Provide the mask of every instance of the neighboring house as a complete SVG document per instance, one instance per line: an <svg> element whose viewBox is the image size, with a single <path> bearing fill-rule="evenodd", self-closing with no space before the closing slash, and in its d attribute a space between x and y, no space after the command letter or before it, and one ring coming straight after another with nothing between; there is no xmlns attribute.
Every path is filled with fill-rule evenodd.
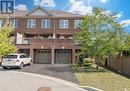
<svg viewBox="0 0 130 91"><path fill-rule="evenodd" d="M80 47L75 45L74 36L75 33L79 31L79 24L82 22L83 16L78 14L75 14L63 11L53 10L48 10L48 11L40 7L38 7L36 8L30 12L26 11L16 11L15 14L11 15L10 14L12 25L12 26L15 30L14 35L15 39L15 43L18 48L20 53L25 53L29 55L33 58L34 63L49 64L64 64L75 63L77 59L76 55L75 54L79 48ZM2 24L0 20L0 22L0 27Z"/></svg>

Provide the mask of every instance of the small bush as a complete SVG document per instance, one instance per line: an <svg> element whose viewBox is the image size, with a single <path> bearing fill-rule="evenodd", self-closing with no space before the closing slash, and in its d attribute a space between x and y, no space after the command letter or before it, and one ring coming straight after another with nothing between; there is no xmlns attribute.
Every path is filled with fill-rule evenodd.
<svg viewBox="0 0 130 91"><path fill-rule="evenodd" d="M80 68L80 65L76 63L77 64L72 64L71 66L74 72L78 72Z"/></svg>
<svg viewBox="0 0 130 91"><path fill-rule="evenodd" d="M71 66L74 68L80 67L80 65L78 64L72 64Z"/></svg>
<svg viewBox="0 0 130 91"><path fill-rule="evenodd" d="M92 63L84 63L84 67L91 67L92 65Z"/></svg>

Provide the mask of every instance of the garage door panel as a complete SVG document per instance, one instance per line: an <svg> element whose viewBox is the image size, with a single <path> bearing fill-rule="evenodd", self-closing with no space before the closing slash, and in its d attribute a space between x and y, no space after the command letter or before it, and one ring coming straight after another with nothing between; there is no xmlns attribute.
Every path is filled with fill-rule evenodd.
<svg viewBox="0 0 130 91"><path fill-rule="evenodd" d="M72 60L72 54L71 50L56 50L56 54L55 52L56 56L56 64L70 64Z"/></svg>
<svg viewBox="0 0 130 91"><path fill-rule="evenodd" d="M51 50L38 50L37 52L36 59L36 63L43 64L50 64L51 62Z"/></svg>

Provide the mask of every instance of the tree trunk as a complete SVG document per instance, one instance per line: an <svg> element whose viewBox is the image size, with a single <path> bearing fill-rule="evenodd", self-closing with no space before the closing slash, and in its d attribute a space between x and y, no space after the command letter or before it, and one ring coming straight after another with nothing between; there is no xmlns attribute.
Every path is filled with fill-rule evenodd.
<svg viewBox="0 0 130 91"><path fill-rule="evenodd" d="M0 56L0 66L2 61L2 56Z"/></svg>
<svg viewBox="0 0 130 91"><path fill-rule="evenodd" d="M105 58L105 67L109 66L108 65L108 58Z"/></svg>
<svg viewBox="0 0 130 91"><path fill-rule="evenodd" d="M99 67L99 64L97 58L96 60L96 69L100 68Z"/></svg>
<svg viewBox="0 0 130 91"><path fill-rule="evenodd" d="M100 68L99 67L97 63L96 69Z"/></svg>
<svg viewBox="0 0 130 91"><path fill-rule="evenodd" d="M121 51L120 58L120 73L122 73L122 63L123 57L123 53Z"/></svg>

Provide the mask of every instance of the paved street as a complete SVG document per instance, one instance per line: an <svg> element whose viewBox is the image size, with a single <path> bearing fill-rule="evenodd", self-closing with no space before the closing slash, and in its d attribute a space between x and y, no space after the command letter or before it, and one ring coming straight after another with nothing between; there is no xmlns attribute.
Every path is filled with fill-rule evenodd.
<svg viewBox="0 0 130 91"><path fill-rule="evenodd" d="M31 66L26 66L22 69L11 69L5 70L0 67L0 76L1 74L0 81L0 91L36 91L37 88L42 87L51 87L52 89L52 91L66 91L64 90L73 91L99 91L92 88L86 87L83 89L82 90L80 86L79 88L79 83L77 79L71 69L70 65L60 64L61 65L55 64L54 65L48 64L34 64Z"/></svg>
<svg viewBox="0 0 130 91"><path fill-rule="evenodd" d="M71 83L67 81L62 80L55 78L50 77L42 75L42 76L30 73L16 72L18 71L4 70L0 69L0 91L38 91L36 90L40 87L49 87L53 90L51 91L87 91L85 90L84 90L78 87L78 85Z"/></svg>

